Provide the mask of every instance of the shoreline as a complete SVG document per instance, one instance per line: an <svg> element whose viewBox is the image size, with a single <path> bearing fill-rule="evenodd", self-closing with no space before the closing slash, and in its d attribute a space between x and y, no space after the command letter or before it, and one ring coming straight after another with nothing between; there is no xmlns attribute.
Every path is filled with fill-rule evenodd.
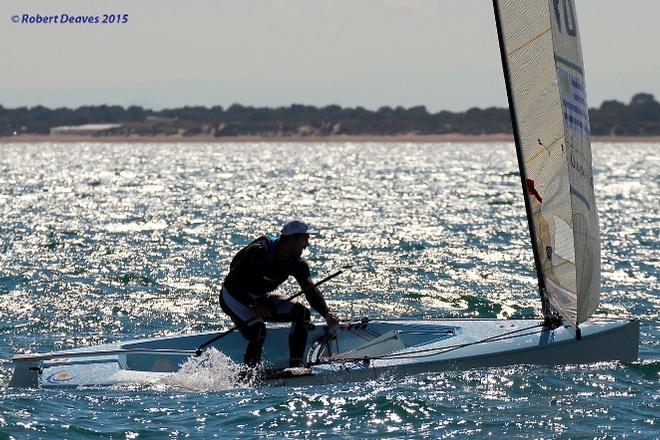
<svg viewBox="0 0 660 440"><path fill-rule="evenodd" d="M252 143L258 142L279 143L340 143L344 142L359 143L375 142L388 143L508 143L514 142L513 135L505 134L470 135L458 134L428 135L412 135L347 135L321 136L230 136L224 137L202 136L110 136L22 135L6 137L0 137L0 144L21 143L80 143L84 142L103 143ZM614 143L621 142L660 143L660 136L594 136L591 141L598 142Z"/></svg>

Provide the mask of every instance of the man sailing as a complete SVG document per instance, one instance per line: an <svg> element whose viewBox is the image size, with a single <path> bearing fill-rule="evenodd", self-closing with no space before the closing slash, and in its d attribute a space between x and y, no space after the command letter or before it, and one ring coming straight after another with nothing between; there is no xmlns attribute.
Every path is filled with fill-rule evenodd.
<svg viewBox="0 0 660 440"><path fill-rule="evenodd" d="M265 321L293 323L289 337L290 367L298 367L303 365L303 358L310 321L310 310L301 304L288 301L284 296L270 293L293 275L302 289L306 289L305 296L310 305L325 319L329 327L335 327L339 322L337 316L331 313L320 291L313 284L310 278L310 269L306 261L301 256L304 249L308 247L310 236L316 233L310 230L306 224L298 220L292 220L283 225L279 238L261 236L239 251L231 262L230 270L224 281L220 297L221 308L232 319L242 336L249 341L243 360L247 366L254 367L260 362L263 345L266 337L266 328Z"/></svg>

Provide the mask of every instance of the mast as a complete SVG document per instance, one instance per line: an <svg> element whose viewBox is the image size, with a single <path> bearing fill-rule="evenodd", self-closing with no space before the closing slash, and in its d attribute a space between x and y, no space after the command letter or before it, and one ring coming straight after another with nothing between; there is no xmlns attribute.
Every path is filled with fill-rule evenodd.
<svg viewBox="0 0 660 440"><path fill-rule="evenodd" d="M541 297L542 305L542 312L546 322L551 319L552 315L546 294L546 289L542 271L540 257L538 251L537 239L536 232L533 220L531 205L527 183L527 179L522 152L522 143L519 129L517 116L515 111L511 84L509 67L504 42L500 14L498 4L498 0L493 0L493 4L499 44L504 76L511 119L521 182L523 191L527 220L530 234L538 283L539 293Z"/></svg>

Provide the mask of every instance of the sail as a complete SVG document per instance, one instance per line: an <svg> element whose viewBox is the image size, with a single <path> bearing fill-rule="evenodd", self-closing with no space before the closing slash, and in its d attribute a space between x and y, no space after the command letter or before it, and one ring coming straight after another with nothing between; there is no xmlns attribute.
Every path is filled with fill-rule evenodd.
<svg viewBox="0 0 660 440"><path fill-rule="evenodd" d="M581 45L573 0L494 0L501 50L516 138L516 143L539 279L540 288L553 308L575 327L588 319L598 307L600 295L600 245L598 219L593 186L591 144Z"/></svg>

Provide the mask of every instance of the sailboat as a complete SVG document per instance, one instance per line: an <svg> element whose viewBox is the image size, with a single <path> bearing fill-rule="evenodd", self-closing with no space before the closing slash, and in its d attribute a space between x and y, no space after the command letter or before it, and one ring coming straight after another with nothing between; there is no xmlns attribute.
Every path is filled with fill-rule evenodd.
<svg viewBox="0 0 660 440"><path fill-rule="evenodd" d="M597 207L595 201L589 123L581 45L573 0L494 0L493 2L525 204L538 282L543 319L511 320L482 319L361 321L347 324L339 332L320 324L310 331L306 351L307 368L266 377L264 383L270 385L300 385L367 380L382 376L401 376L418 373L520 364L561 365L613 360L634 361L638 358L639 324L637 320L592 318L600 302L600 245ZM15 369L9 386L26 387L98 386L153 381L175 374L186 360L199 354L199 347L215 348L237 363L241 361L246 342L237 332L210 332L122 342L41 354L22 354L13 357ZM284 370L288 363L288 327L276 326L269 330L263 357L272 368Z"/></svg>

